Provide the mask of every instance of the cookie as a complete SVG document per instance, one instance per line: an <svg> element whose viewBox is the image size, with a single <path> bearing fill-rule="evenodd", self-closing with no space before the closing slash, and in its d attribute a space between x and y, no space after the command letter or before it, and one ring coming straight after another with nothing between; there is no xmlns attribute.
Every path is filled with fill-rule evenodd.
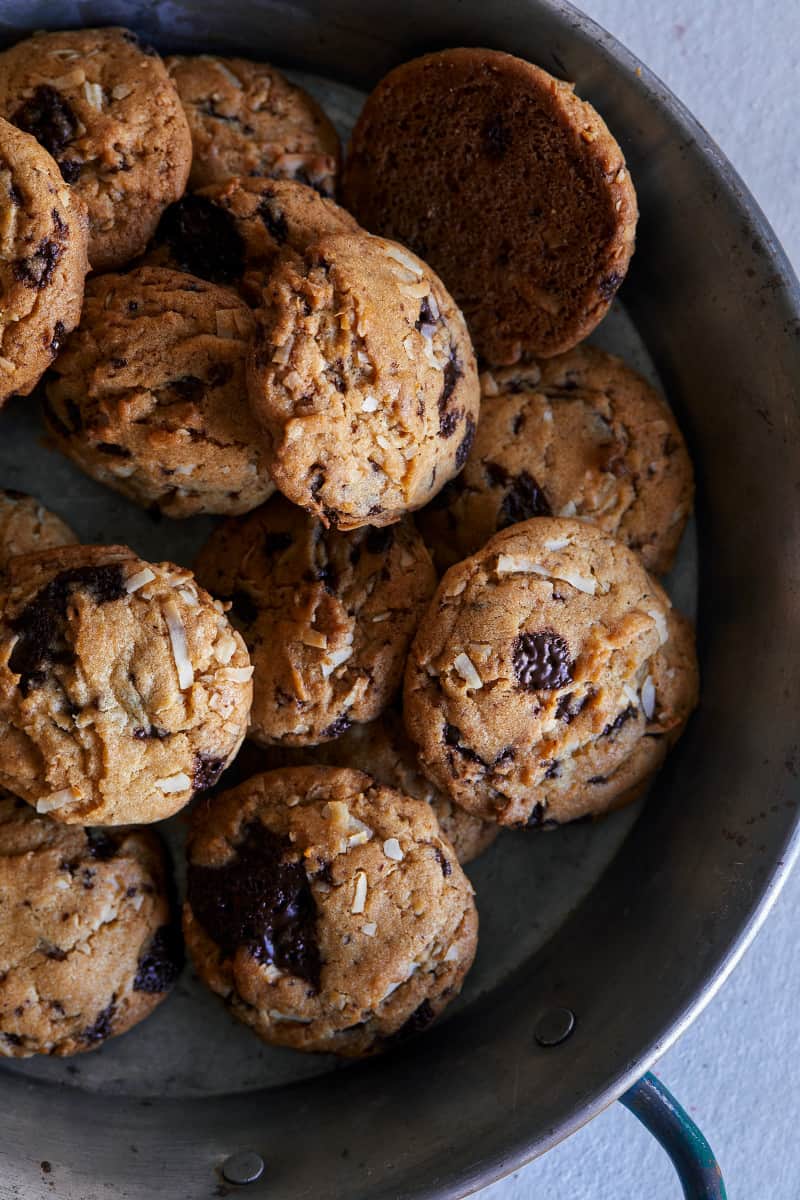
<svg viewBox="0 0 800 1200"><path fill-rule="evenodd" d="M311 245L301 261L289 258L275 269L264 291L264 307L258 310L259 332L248 365L250 404L268 439L270 469L278 489L329 525L343 529L389 524L426 503L462 467L471 446L478 415L479 393L474 356L464 320L443 285L424 263L397 244L361 233L323 236Z"/></svg>
<svg viewBox="0 0 800 1200"><path fill-rule="evenodd" d="M87 225L84 207L62 180L51 157L34 140L0 118L0 193L3 197L0 224L0 293L3 299L0 317L0 407L13 394L28 395L57 353L66 335L79 321L87 269Z"/></svg>
<svg viewBox="0 0 800 1200"><path fill-rule="evenodd" d="M419 517L420 527L441 570L474 553L498 530L535 516L578 516L638 550L648 570L661 575L671 568L693 501L693 471L685 444L672 413L656 391L619 359L586 345L564 355L537 363L482 373L482 410L477 435L463 472Z"/></svg>
<svg viewBox="0 0 800 1200"><path fill-rule="evenodd" d="M603 813L638 795L679 736L697 700L697 666L690 626L673 615L668 597L645 570L635 552L595 528L577 520L538 518L511 527L494 536L479 553L447 571L412 645L405 679L404 718L425 775L470 813L508 825L538 827Z"/></svg>
<svg viewBox="0 0 800 1200"><path fill-rule="evenodd" d="M385 787L358 771L313 767L269 772L197 808L188 845L189 867L184 922L186 942L198 974L211 989L223 997L231 1012L269 1043L354 1057L386 1049L430 1024L458 993L475 953L478 921L471 888L429 805Z"/></svg>
<svg viewBox="0 0 800 1200"><path fill-rule="evenodd" d="M37 1054L63 1056L96 1049L109 1037L120 1035L145 1018L164 1000L182 968L182 942L170 899L169 869L158 837L150 831L122 829L112 831L61 825L0 790L0 1025L0 1056L22 1058Z"/></svg>
<svg viewBox="0 0 800 1200"><path fill-rule="evenodd" d="M12 559L0 595L0 784L64 824L142 824L167 818L186 804L195 790L212 784L238 750L246 730L252 691L250 664L242 638L229 625L222 607L197 586L190 571L170 564L146 564L125 547L69 546Z"/></svg>
<svg viewBox="0 0 800 1200"><path fill-rule="evenodd" d="M180 96L191 130L193 154L189 185L194 190L237 176L264 176L296 180L331 196L335 193L341 146L335 129L315 100L270 65L243 59L200 55L169 57L165 63Z"/></svg>
<svg viewBox="0 0 800 1200"><path fill-rule="evenodd" d="M57 516L48 510L33 497L19 491L0 489L0 574L4 570L11 558L23 554L33 553L53 547L69 545L79 541L71 529Z"/></svg>
<svg viewBox="0 0 800 1200"><path fill-rule="evenodd" d="M150 47L140 46L134 33L117 28L39 32L0 53L0 114L37 140L57 162L63 178L86 204L89 220L89 259L95 271L115 269L144 251L164 208L183 193L188 177L192 151L190 130L178 95L161 59Z"/></svg>
<svg viewBox="0 0 800 1200"><path fill-rule="evenodd" d="M394 788L411 797L428 802L436 815L443 833L452 844L459 862L463 865L475 859L494 842L498 833L498 824L474 816L454 804L447 795L433 786L421 773L418 767L414 748L405 731L400 712L391 707L376 720L366 724L356 724L335 740L313 748L268 747L260 752L260 763L251 773L281 767L308 765L321 765L350 768L362 771L384 786ZM241 753L237 758L234 769L238 768Z"/></svg>
<svg viewBox="0 0 800 1200"><path fill-rule="evenodd" d="M256 178L234 178L187 194L165 211L145 261L153 265L169 266L217 283L234 286L249 303L258 304L268 276L280 257L293 252L301 254L313 240L322 234L358 231L357 222L345 210L308 187L288 180L271 180Z"/></svg>
<svg viewBox="0 0 800 1200"><path fill-rule="evenodd" d="M249 308L231 291L180 272L144 266L123 275L108 274L89 280L82 321L56 362L47 385L46 418L54 443L89 475L145 507L153 507L169 517L186 517L202 513L244 513L262 503L274 490L257 429L246 399L245 362L255 323Z"/></svg>
<svg viewBox="0 0 800 1200"><path fill-rule="evenodd" d="M366 228L409 245L438 272L464 312L478 353L494 364L514 364L524 354L546 357L568 350L591 332L606 312L626 273L633 249L637 214L636 196L621 149L594 108L576 96L571 85L518 58L493 50L466 48L433 53L400 66L388 74L369 96L354 130L342 182L344 202Z"/></svg>
<svg viewBox="0 0 800 1200"><path fill-rule="evenodd" d="M211 593L231 603L230 617L250 649L254 670L250 736L262 744L310 745L340 736L352 724L373 720L389 703L399 688L410 641L436 585L432 562L416 529L407 520L390 529L363 529L350 534L326 530L320 522L278 495L244 520L230 520L215 531L197 559L196 569L199 580Z"/></svg>

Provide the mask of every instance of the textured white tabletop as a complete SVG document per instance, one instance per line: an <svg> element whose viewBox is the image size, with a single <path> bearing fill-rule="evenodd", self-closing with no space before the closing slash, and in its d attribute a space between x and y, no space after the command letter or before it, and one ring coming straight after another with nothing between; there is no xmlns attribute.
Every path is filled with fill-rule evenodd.
<svg viewBox="0 0 800 1200"><path fill-rule="evenodd" d="M800 867L789 880L759 937L716 999L683 1038L658 1064L657 1072L702 1128L720 1160L731 1200L796 1200L800 1194L800 1053ZM800 65L800 4L795 0L661 0L651 5L638 0L584 0L582 7L661 77L720 144L758 200L795 266L800 271L800 128L797 118L797 88ZM682 1192L666 1156L632 1116L616 1104L567 1141L514 1176L481 1193L481 1200L656 1200L678 1200Z"/></svg>

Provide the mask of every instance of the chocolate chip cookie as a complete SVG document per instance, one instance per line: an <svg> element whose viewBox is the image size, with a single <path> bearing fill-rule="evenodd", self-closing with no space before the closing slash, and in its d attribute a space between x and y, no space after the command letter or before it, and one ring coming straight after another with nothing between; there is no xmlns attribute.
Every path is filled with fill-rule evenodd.
<svg viewBox="0 0 800 1200"><path fill-rule="evenodd" d="M147 564L125 547L69 546L11 559L0 595L0 784L26 800L40 812L68 824L148 823L170 816L188 802L194 791L213 783L237 751L246 731L252 692L252 670L243 640L228 624L223 607L198 587L190 571L170 564Z"/></svg>
<svg viewBox="0 0 800 1200"><path fill-rule="evenodd" d="M267 176L292 179L313 187L325 195L334 195L341 148L336 130L315 100L270 65L243 59L200 55L168 57L166 65L186 112L192 137L193 155L189 186L194 190L237 176Z"/></svg>
<svg viewBox="0 0 800 1200"><path fill-rule="evenodd" d="M464 312L478 353L494 364L514 364L524 354L548 356L565 351L587 336L603 317L624 277L633 251L637 212L636 197L621 149L594 108L576 96L572 84L561 82L527 61L497 51L473 48L444 50L401 65L387 75L369 96L354 130L343 177L344 202L366 228L409 245L438 272Z"/></svg>
<svg viewBox="0 0 800 1200"><path fill-rule="evenodd" d="M263 744L310 745L340 736L351 724L372 720L388 705L400 685L407 651L418 622L435 588L432 562L416 529L407 520L390 529L367 528L348 534L326 529L320 522L278 495L243 520L230 520L214 532L195 564L199 580L215 595L231 603L230 617L248 644L254 668L254 694L249 735Z"/></svg>
<svg viewBox="0 0 800 1200"><path fill-rule="evenodd" d="M404 717L425 774L467 811L502 824L533 827L601 814L637 795L677 739L697 701L697 666L690 626L673 615L667 595L646 572L635 552L579 520L538 518L513 526L494 536L481 551L447 571L412 646L405 679Z"/></svg>
<svg viewBox="0 0 800 1200"><path fill-rule="evenodd" d="M228 289L165 268L142 267L123 275L109 274L89 280L81 323L55 364L47 386L46 418L55 444L91 476L145 507L154 507L170 517L186 517L201 513L244 513L257 506L274 491L256 425L246 400L245 362L255 323L247 305Z"/></svg>
<svg viewBox="0 0 800 1200"><path fill-rule="evenodd" d="M88 265L86 216L84 207L61 178L51 157L33 139L0 118L0 292L3 301L0 316L0 407L13 394L28 395L58 351L66 335L79 321Z"/></svg>
<svg viewBox="0 0 800 1200"><path fill-rule="evenodd" d="M619 359L585 345L555 359L482 373L482 419L463 473L419 516L419 525L441 570L477 551L498 529L535 516L576 516L594 524L639 551L647 569L661 575L671 568L693 501L693 471L685 444L671 411L654 389Z"/></svg>
<svg viewBox="0 0 800 1200"><path fill-rule="evenodd" d="M358 771L311 767L265 773L201 806L196 812L190 836L187 902L184 911L184 934L198 975L225 1000L231 1012L269 1043L356 1057L386 1049L431 1023L459 991L475 954L478 920L470 886L429 805L385 787Z"/></svg>
<svg viewBox="0 0 800 1200"><path fill-rule="evenodd" d="M190 131L178 94L159 56L150 47L140 46L134 33L117 28L40 32L0 53L0 114L39 142L57 162L63 178L86 204L89 218L89 259L94 270L111 270L126 263L144 250L165 207L182 194L188 178L192 151Z"/></svg>
<svg viewBox="0 0 800 1200"><path fill-rule="evenodd" d="M57 516L48 510L33 497L18 491L0 489L0 574L13 557L59 546L69 545L79 541L71 529Z"/></svg>
<svg viewBox="0 0 800 1200"><path fill-rule="evenodd" d="M359 228L354 218L342 208L306 186L286 180L271 180L256 178L234 178L187 194L165 211L145 261L153 265L169 266L217 283L234 286L249 303L258 304L268 275L279 259L293 251L299 255L318 237L326 233L355 232Z"/></svg>
<svg viewBox="0 0 800 1200"><path fill-rule="evenodd" d="M159 839L153 832L129 829L107 830L60 825L47 816L38 815L25 802L0 791L0 1020L0 1056L19 1058L37 1054L63 1056L95 1049L108 1038L123 1033L149 1015L167 995L182 966L182 941L170 900L168 868Z"/></svg>
<svg viewBox="0 0 800 1200"><path fill-rule="evenodd" d="M249 361L249 393L252 408L267 437L270 469L277 487L329 526L348 530L366 524L384 526L426 503L463 466L473 440L479 408L479 390L473 351L463 318L440 281L426 265L398 244L363 234L322 236L307 249L302 261L290 258L275 269L264 291L264 305L257 313L260 330Z"/></svg>

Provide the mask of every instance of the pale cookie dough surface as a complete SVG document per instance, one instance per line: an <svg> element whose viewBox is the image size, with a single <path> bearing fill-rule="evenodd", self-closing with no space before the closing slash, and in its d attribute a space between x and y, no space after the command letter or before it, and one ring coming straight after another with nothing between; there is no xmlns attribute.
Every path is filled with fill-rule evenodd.
<svg viewBox="0 0 800 1200"><path fill-rule="evenodd" d="M108 28L39 32L0 53L0 115L37 139L57 162L63 178L86 204L89 218L89 257L93 270L108 270L121 266L143 251L165 206L182 195L188 177L191 158L191 135L177 92L160 57L149 47L140 46L135 35L124 29Z"/></svg>
<svg viewBox="0 0 800 1200"><path fill-rule="evenodd" d="M69 1055L91 1050L143 1020L166 997L182 966L181 934L170 902L171 886L163 849L155 833L130 829L107 830L64 826L35 812L24 802L0 790L0 1021L0 1056Z"/></svg>
<svg viewBox="0 0 800 1200"><path fill-rule="evenodd" d="M196 583L190 571L170 564L148 564L124 547L69 546L11 560L0 596L0 784L59 821L71 824L147 823L168 817L185 805L195 790L211 785L236 753L246 731L252 692L252 670L242 638L230 627L223 610Z"/></svg>
<svg viewBox="0 0 800 1200"><path fill-rule="evenodd" d="M143 266L124 275L109 274L89 280L81 324L57 360L47 386L46 418L55 444L91 476L147 508L153 506L169 517L185 517L203 513L243 513L259 505L274 491L246 396L245 361L255 324L249 308L229 290L174 270Z"/></svg>
<svg viewBox="0 0 800 1200"><path fill-rule="evenodd" d="M432 563L419 534L409 520L387 529L366 528L348 534L324 528L320 522L278 495L244 520L230 520L214 532L195 564L198 578L212 594L231 603L230 618L244 636L254 665L254 694L249 735L263 744L311 745L341 735L351 724L372 720L388 705L400 686L409 644L436 584Z"/></svg>
<svg viewBox="0 0 800 1200"><path fill-rule="evenodd" d="M621 148L596 110L573 93L573 87L528 62L505 53L479 48L457 48L430 54L399 66L385 76L367 99L353 132L342 184L344 202L366 228L409 245L437 271L465 313L478 354L495 364L513 364L523 355L549 356L572 348L601 321L624 277L633 251L637 214L636 197Z"/></svg>
<svg viewBox="0 0 800 1200"><path fill-rule="evenodd" d="M431 1023L459 991L475 954L478 920L470 886L429 805L385 787L358 771L313 767L268 772L204 804L197 810L190 835L187 901L184 911L184 932L198 975L226 1001L230 1011L269 1043L356 1057L385 1049Z"/></svg>
<svg viewBox="0 0 800 1200"><path fill-rule="evenodd" d="M424 772L466 810L503 824L535 827L603 813L634 797L661 762L697 702L698 672L689 623L673 616L668 597L644 569L635 553L596 529L578 520L537 518L497 533L479 553L447 571L412 645L405 678L404 718Z"/></svg>
<svg viewBox="0 0 800 1200"><path fill-rule="evenodd" d="M60 349L66 335L79 321L88 265L86 216L84 206L63 181L51 157L31 138L0 118L0 363L0 407L13 394L28 395Z"/></svg>
<svg viewBox="0 0 800 1200"><path fill-rule="evenodd" d="M188 186L194 190L237 176L267 176L290 179L313 187L325 195L334 195L340 156L339 140L335 129L317 102L303 89L291 83L271 65L240 58L219 58L209 55L169 57L165 64L176 86L188 120L192 136L193 156Z"/></svg>
<svg viewBox="0 0 800 1200"><path fill-rule="evenodd" d="M0 489L0 575L12 557L71 544L79 541L72 530L55 514L49 511L33 497L18 491Z"/></svg>
<svg viewBox="0 0 800 1200"><path fill-rule="evenodd" d="M146 259L147 263L172 267L221 284L235 287L247 302L258 305L267 277L282 255L300 254L322 234L356 232L359 228L354 218L332 200L299 183L281 179L231 178L186 195L165 211Z"/></svg>
<svg viewBox="0 0 800 1200"><path fill-rule="evenodd" d="M485 371L481 376L482 398L481 421L464 470L419 518L420 527L441 570L475 552L498 530L535 516L575 516L594 524L638 551L647 569L661 575L671 568L693 501L693 472L685 443L671 411L655 390L620 360L593 347L582 346L566 354L535 364Z"/></svg>
<svg viewBox="0 0 800 1200"><path fill-rule="evenodd" d="M424 263L397 244L361 233L321 237L308 248L302 261L291 258L277 267L264 291L264 306L256 312L260 327L249 364L249 394L255 417L262 424L270 451L270 468L279 490L332 526L348 529L366 524L387 525L425 504L462 468L474 438L480 399L474 355L464 319L440 281Z"/></svg>

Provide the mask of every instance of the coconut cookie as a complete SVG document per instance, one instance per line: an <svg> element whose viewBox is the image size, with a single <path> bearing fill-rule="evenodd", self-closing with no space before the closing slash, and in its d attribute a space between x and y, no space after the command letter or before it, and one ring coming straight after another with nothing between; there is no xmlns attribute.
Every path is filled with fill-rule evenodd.
<svg viewBox="0 0 800 1200"><path fill-rule="evenodd" d="M60 349L66 335L79 321L88 265L85 208L62 180L51 157L34 140L0 118L0 294L3 300L0 315L0 407L13 394L28 395Z"/></svg>
<svg viewBox="0 0 800 1200"><path fill-rule="evenodd" d="M657 392L619 359L586 345L564 355L535 364L487 371L481 376L482 398L481 422L463 473L420 515L419 524L441 570L477 551L496 531L537 515L580 516L639 551L647 569L661 575L671 568L693 502L693 471L686 447L672 413Z"/></svg>
<svg viewBox="0 0 800 1200"><path fill-rule="evenodd" d="M324 236L308 248L302 261L290 259L277 266L264 291L264 307L257 312L260 330L249 363L249 395L254 414L263 427L269 447L271 473L281 491L330 526L348 530L366 524L384 526L428 502L464 464L474 436L480 397L474 357L465 322L443 285L423 262L395 243L363 234Z"/></svg>
<svg viewBox="0 0 800 1200"><path fill-rule="evenodd" d="M195 790L213 783L237 751L246 731L252 692L251 669L244 643L225 618L223 608L198 587L190 571L168 564L147 564L125 547L69 546L11 560L0 596L0 784L67 825L145 823L167 818L186 804Z"/></svg>
<svg viewBox="0 0 800 1200"><path fill-rule="evenodd" d="M280 179L232 178L186 195L167 209L162 218L146 260L149 264L169 266L218 283L235 286L247 301L258 305L268 275L280 257L293 251L300 254L319 236L327 233L354 232L358 230L357 222L342 208L302 184Z"/></svg>
<svg viewBox="0 0 800 1200"><path fill-rule="evenodd" d="M20 129L34 137L56 161L65 180L86 204L89 218L89 259L94 270L108 270L121 266L143 251L164 208L182 194L188 177L192 151L190 131L177 92L159 56L149 47L140 46L135 35L124 29L106 28L40 32L0 53L0 113Z"/></svg>
<svg viewBox="0 0 800 1200"><path fill-rule="evenodd" d="M433 566L420 536L409 521L388 529L363 529L348 535L328 530L302 510L277 495L244 521L229 521L214 532L195 564L199 580L215 595L231 603L230 617L247 642L254 667L254 693L249 734L262 744L310 745L340 736L352 724L373 720L398 692L410 641L436 584Z"/></svg>
<svg viewBox="0 0 800 1200"><path fill-rule="evenodd" d="M268 772L198 808L188 845L189 867L183 929L198 975L225 1000L232 1013L270 1043L352 1057L377 1052L428 1026L458 993L475 954L478 920L470 886L429 805L382 786L358 771L313 767Z"/></svg>
<svg viewBox="0 0 800 1200"><path fill-rule="evenodd" d="M622 151L596 110L575 95L572 84L561 82L530 63L497 51L472 48L438 51L395 68L371 92L354 130L343 179L344 202L366 228L408 244L438 272L463 310L479 354L495 364L515 364L523 354L549 356L567 350L589 334L605 314L626 273L633 249L637 214L636 197Z"/></svg>
<svg viewBox="0 0 800 1200"><path fill-rule="evenodd" d="M48 510L33 497L19 491L0 489L0 573L4 570L11 558L24 554L33 553L53 547L69 545L79 541L71 529L57 516Z"/></svg>
<svg viewBox="0 0 800 1200"><path fill-rule="evenodd" d="M108 274L89 281L81 325L57 361L47 387L46 418L55 443L89 475L144 506L153 506L170 517L186 517L201 513L243 513L259 505L274 491L255 423L246 400L245 362L255 325L250 310L233 292L176 271L146 266L122 275Z"/></svg>
<svg viewBox="0 0 800 1200"><path fill-rule="evenodd" d="M0 791L0 998L0 1056L20 1058L37 1054L63 1056L96 1049L108 1038L125 1032L147 1016L165 999L183 964L182 939L170 899L172 889L168 866L159 838L150 831L129 829L107 830L60 825L48 816L38 815L23 801Z"/></svg>
<svg viewBox="0 0 800 1200"><path fill-rule="evenodd" d="M425 774L468 812L509 825L561 824L588 814L598 815L634 797L663 760L697 702L698 674L690 627L672 613L667 595L646 572L635 553L596 529L578 520L538 518L497 533L480 552L446 572L412 647L405 678L404 717Z"/></svg>
<svg viewBox="0 0 800 1200"><path fill-rule="evenodd" d="M339 135L319 105L305 90L291 83L272 66L243 59L202 55L169 57L165 62L182 102L191 130L193 154L189 185L194 190L237 176L267 176L292 179L315 188L324 195L334 195L340 155Z"/></svg>

